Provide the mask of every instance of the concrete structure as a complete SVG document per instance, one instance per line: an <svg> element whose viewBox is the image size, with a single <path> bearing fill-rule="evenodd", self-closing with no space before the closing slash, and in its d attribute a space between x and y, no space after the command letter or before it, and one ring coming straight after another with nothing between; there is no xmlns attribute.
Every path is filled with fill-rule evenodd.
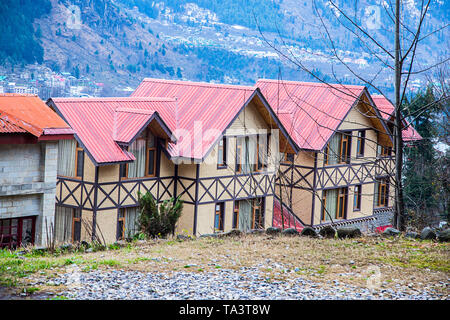
<svg viewBox="0 0 450 320"><path fill-rule="evenodd" d="M52 111L37 96L29 96L5 94L0 96L0 247L15 247L29 244L46 245L47 238L51 235L51 227L54 223L54 217L58 147L57 140L72 138L72 129Z"/></svg>

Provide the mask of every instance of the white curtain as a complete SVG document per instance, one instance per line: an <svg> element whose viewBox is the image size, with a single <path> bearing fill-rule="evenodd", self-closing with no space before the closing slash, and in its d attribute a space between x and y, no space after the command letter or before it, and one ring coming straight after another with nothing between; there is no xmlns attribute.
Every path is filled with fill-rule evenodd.
<svg viewBox="0 0 450 320"><path fill-rule="evenodd" d="M139 224L138 220L139 216L139 208L137 207L126 208L125 221L125 227L124 234L125 238L131 238L136 234L139 232Z"/></svg>
<svg viewBox="0 0 450 320"><path fill-rule="evenodd" d="M72 139L70 140L59 140L58 151L58 163L57 174L62 176L73 177L75 174L75 167L76 141Z"/></svg>
<svg viewBox="0 0 450 320"><path fill-rule="evenodd" d="M242 231L247 231L251 229L252 217L252 209L251 200L242 200L240 201L239 202L239 229Z"/></svg>
<svg viewBox="0 0 450 320"><path fill-rule="evenodd" d="M327 190L325 191L326 199L326 211L324 211L324 220L329 221L330 219L330 215L329 217L330 214L334 220L336 218L337 202L338 193L338 189L333 189L331 190Z"/></svg>
<svg viewBox="0 0 450 320"><path fill-rule="evenodd" d="M54 229L55 231L54 235L56 243L61 243L72 242L72 229L73 209L59 206L55 206L55 224Z"/></svg>
<svg viewBox="0 0 450 320"><path fill-rule="evenodd" d="M268 142L267 135L263 134L264 135L259 135L259 139L258 141L259 145L258 152L258 158L260 163L261 163L263 168L268 165L268 161L267 157L268 153Z"/></svg>
<svg viewBox="0 0 450 320"><path fill-rule="evenodd" d="M340 152L341 134L339 133L335 133L329 142L328 155L328 164L337 164L339 159Z"/></svg>
<svg viewBox="0 0 450 320"><path fill-rule="evenodd" d="M256 135L252 135L254 136L250 136L246 137L243 141L242 148L242 172L247 174L252 172L253 171L256 160L256 148L257 144Z"/></svg>
<svg viewBox="0 0 450 320"><path fill-rule="evenodd" d="M129 152L130 152L135 156L136 160L128 164L128 178L145 177L146 153L146 140L141 139L137 139L136 141L131 144L129 148Z"/></svg>

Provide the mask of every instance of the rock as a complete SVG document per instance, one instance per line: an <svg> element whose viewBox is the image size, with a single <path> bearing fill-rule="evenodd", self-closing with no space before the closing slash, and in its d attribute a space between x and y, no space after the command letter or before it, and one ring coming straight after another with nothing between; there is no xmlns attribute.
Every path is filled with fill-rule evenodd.
<svg viewBox="0 0 450 320"><path fill-rule="evenodd" d="M248 234L259 235L264 233L266 231L262 229L252 229L246 232Z"/></svg>
<svg viewBox="0 0 450 320"><path fill-rule="evenodd" d="M115 242L114 245L116 245L120 247L124 247L127 246L127 242L124 240L119 240Z"/></svg>
<svg viewBox="0 0 450 320"><path fill-rule="evenodd" d="M390 227L389 227L385 229L382 234L384 236L396 236L400 235L400 231L394 228Z"/></svg>
<svg viewBox="0 0 450 320"><path fill-rule="evenodd" d="M336 231L332 226L326 226L320 230L319 233L322 237L327 238L333 238L335 237Z"/></svg>
<svg viewBox="0 0 450 320"><path fill-rule="evenodd" d="M300 234L302 236L317 237L318 237L318 235L314 228L308 227L304 227Z"/></svg>
<svg viewBox="0 0 450 320"><path fill-rule="evenodd" d="M337 234L338 238L351 238L360 237L362 234L361 230L357 227L353 227L351 226L349 227L341 227L337 228Z"/></svg>
<svg viewBox="0 0 450 320"><path fill-rule="evenodd" d="M405 234L405 238L409 238L416 239L420 238L420 235L416 232L410 231Z"/></svg>
<svg viewBox="0 0 450 320"><path fill-rule="evenodd" d="M223 233L222 233L218 236L222 237L237 237L242 236L242 231L238 229L233 229L227 232Z"/></svg>
<svg viewBox="0 0 450 320"><path fill-rule="evenodd" d="M59 249L63 251L71 251L73 249L73 245L71 244L64 244L59 247Z"/></svg>
<svg viewBox="0 0 450 320"><path fill-rule="evenodd" d="M281 231L282 236L283 235L294 236L299 235L299 233L296 229L292 228L288 228Z"/></svg>
<svg viewBox="0 0 450 320"><path fill-rule="evenodd" d="M440 221L439 224L439 229L448 229L448 222L446 221Z"/></svg>
<svg viewBox="0 0 450 320"><path fill-rule="evenodd" d="M420 238L423 240L432 240L436 238L436 234L433 229L429 227L425 227L422 231L420 235Z"/></svg>
<svg viewBox="0 0 450 320"><path fill-rule="evenodd" d="M270 227L266 229L266 234L271 235L279 235L277 234L281 233L281 229L274 227Z"/></svg>
<svg viewBox="0 0 450 320"><path fill-rule="evenodd" d="M443 242L449 242L450 240L450 228L448 228L444 230L439 232L438 233L437 235L438 241Z"/></svg>
<svg viewBox="0 0 450 320"><path fill-rule="evenodd" d="M181 241L192 240L193 238L192 236L188 235L178 234L176 238L177 240Z"/></svg>
<svg viewBox="0 0 450 320"><path fill-rule="evenodd" d="M211 234L204 234L200 235L200 238L205 238L209 237L213 238L217 238L219 237L219 233L215 233Z"/></svg>

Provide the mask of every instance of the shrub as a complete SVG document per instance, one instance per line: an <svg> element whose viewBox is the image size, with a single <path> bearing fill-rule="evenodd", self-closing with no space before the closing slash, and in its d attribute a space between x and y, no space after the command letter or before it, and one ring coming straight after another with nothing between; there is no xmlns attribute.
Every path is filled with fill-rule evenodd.
<svg viewBox="0 0 450 320"><path fill-rule="evenodd" d="M183 205L183 201L178 198L174 199L166 200L158 206L152 195L148 192L145 194L138 192L140 216L139 217L139 223L141 231L151 238L160 237L164 237L170 234L174 235L176 224L182 212Z"/></svg>

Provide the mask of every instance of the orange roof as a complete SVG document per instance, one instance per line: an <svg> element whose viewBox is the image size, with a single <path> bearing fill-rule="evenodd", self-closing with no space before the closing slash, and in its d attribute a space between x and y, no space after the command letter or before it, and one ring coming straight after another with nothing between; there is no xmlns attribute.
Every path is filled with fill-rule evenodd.
<svg viewBox="0 0 450 320"><path fill-rule="evenodd" d="M35 135L40 136L47 129L53 128L66 129L70 129L69 125L62 119L36 95L16 94L5 93L0 95L0 116L8 115L8 122L12 122L17 126ZM65 130L65 134L73 134L73 131ZM28 128L19 124L20 123L29 125ZM29 128L34 128L30 132Z"/></svg>

